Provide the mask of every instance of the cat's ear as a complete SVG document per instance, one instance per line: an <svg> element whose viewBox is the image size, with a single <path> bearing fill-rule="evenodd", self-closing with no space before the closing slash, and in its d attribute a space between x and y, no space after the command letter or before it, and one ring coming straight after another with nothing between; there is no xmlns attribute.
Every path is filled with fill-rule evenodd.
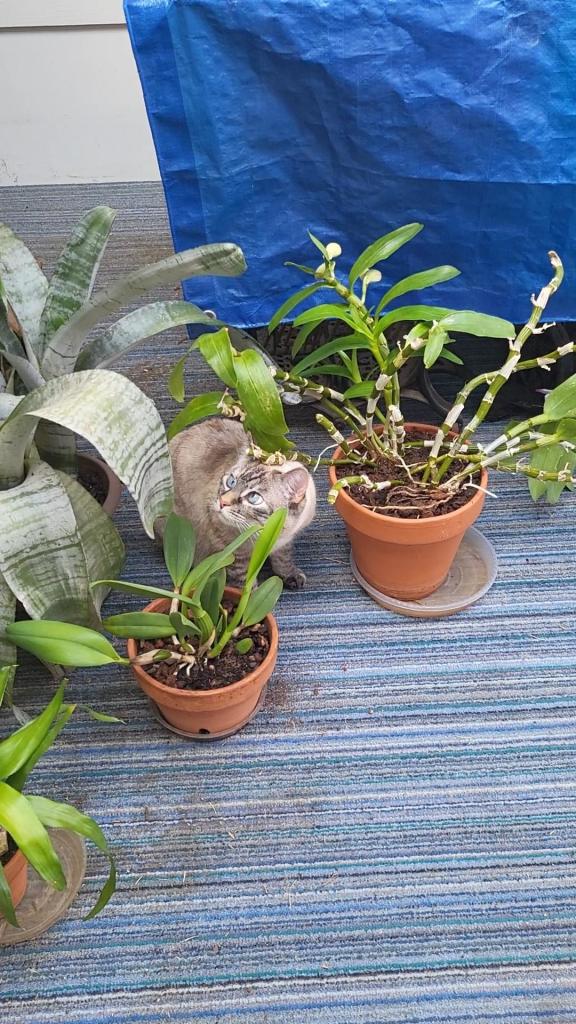
<svg viewBox="0 0 576 1024"><path fill-rule="evenodd" d="M310 478L308 471L296 462L290 462L284 464L281 468L281 474L282 482L287 498L287 504L298 504L305 498Z"/></svg>

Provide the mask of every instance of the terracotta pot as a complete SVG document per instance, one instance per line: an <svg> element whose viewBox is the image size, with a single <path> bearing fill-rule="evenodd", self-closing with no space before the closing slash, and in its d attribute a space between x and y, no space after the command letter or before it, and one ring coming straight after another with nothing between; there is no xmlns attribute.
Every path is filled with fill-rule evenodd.
<svg viewBox="0 0 576 1024"><path fill-rule="evenodd" d="M270 648L264 660L253 672L228 686L206 691L179 690L162 684L149 675L142 666L133 665L132 669L140 686L159 710L163 719L173 730L197 739L222 738L237 731L251 719L259 708L263 692L276 664L278 645L278 629L274 616L268 615L265 620L270 641ZM157 599L145 607L144 611L165 612L170 608L168 599ZM131 638L127 643L128 656L133 659L137 654L137 642ZM226 588L225 597L238 600L241 592L233 588Z"/></svg>
<svg viewBox="0 0 576 1024"><path fill-rule="evenodd" d="M15 852L4 866L4 870L7 881L11 891L13 904L15 908L20 904L24 896L26 890L28 877L28 863L19 849Z"/></svg>
<svg viewBox="0 0 576 1024"><path fill-rule="evenodd" d="M96 457L84 453L78 455L78 460L80 471L83 464L92 472L99 476L103 483L106 493L106 498L102 506L103 510L110 516L116 511L121 499L124 485L104 461Z"/></svg>
<svg viewBox="0 0 576 1024"><path fill-rule="evenodd" d="M412 601L425 597L437 590L445 580L466 531L480 515L485 499L484 490L475 490L470 501L459 509L440 516L420 520L402 519L380 514L360 505L345 490L341 490L335 504L336 509L346 524L355 562L360 573L369 584L382 593L399 600ZM437 427L415 423L406 423L407 430L412 428L435 436ZM335 467L329 466L329 477L332 486L337 479ZM486 489L488 476L484 468L481 477L481 486ZM339 447L333 458L342 457Z"/></svg>

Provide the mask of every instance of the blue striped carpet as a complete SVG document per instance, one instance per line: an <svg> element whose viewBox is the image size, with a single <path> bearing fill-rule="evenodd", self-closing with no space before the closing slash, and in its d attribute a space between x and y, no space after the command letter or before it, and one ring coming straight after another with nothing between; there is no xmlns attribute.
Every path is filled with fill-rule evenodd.
<svg viewBox="0 0 576 1024"><path fill-rule="evenodd" d="M574 700L576 556L573 497L554 509L533 507L523 484L508 477L491 480L499 497L489 499L479 525L499 552L499 580L480 605L442 623L393 617L374 605L352 581L342 524L321 500L316 522L300 543L299 556L310 582L302 594L285 594L277 612L282 636L278 668L259 717L239 735L214 745L187 744L156 726L140 693L121 669L77 673L69 696L126 718L126 726L97 725L79 712L36 774L36 790L72 800L97 818L114 844L119 864L119 891L105 912L91 923L80 920L103 877L104 864L92 850L83 894L64 921L37 942L0 951L0 1019L8 1024L233 1024L457 1024L557 1024L576 1021L575 745ZM162 229L161 201L154 186L135 194L126 187L104 190L114 204L126 206L127 229L112 256L115 267L131 265L130 231ZM2 210L52 260L66 222L51 205L45 237L37 226L48 205L36 189L13 191L12 208ZM116 518L129 550L127 575L160 583L161 559L140 530L133 506L127 499ZM164 384L167 368L181 351L177 338L163 348L151 345L122 366L172 414ZM17 695L29 711L41 705L51 686L29 663L22 670ZM324 439L305 414L295 420L300 437L318 450ZM93 188L89 196L72 189L71 204L81 208L101 198ZM196 364L189 374L189 391L206 385L204 371Z"/></svg>

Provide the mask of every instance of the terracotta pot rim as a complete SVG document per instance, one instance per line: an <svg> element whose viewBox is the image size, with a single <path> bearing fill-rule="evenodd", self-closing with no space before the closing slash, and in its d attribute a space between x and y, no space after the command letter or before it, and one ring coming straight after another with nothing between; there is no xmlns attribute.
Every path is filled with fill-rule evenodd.
<svg viewBox="0 0 576 1024"><path fill-rule="evenodd" d="M251 672L234 682L222 687L215 687L208 690L181 690L160 683L147 672L143 666L137 665L130 666L134 670L138 670L146 677L147 683L160 695L175 694L184 701L189 699L200 700L207 699L221 693L235 693L257 681L271 660L276 658L278 646L279 633L275 617L270 612L263 621L267 624L270 645L267 654L261 663ZM141 611L158 611L160 606L170 603L165 597L154 600L144 607ZM128 657L133 657L136 652L136 641L131 637L127 642ZM236 588L226 587L224 592L225 596L234 597L240 597L241 591Z"/></svg>
<svg viewBox="0 0 576 1024"><path fill-rule="evenodd" d="M416 530L420 527L424 521L429 524L435 521L442 523L453 521L484 498L483 490L478 489L466 504L455 510L425 519L405 519L376 512L363 506L348 494L346 489L341 489L338 494L337 502L341 502L345 506L357 509L360 514L366 516L374 521L383 521L399 524L401 529ZM406 428L412 428L421 429L431 433L436 433L437 427L428 424L413 422L406 422ZM488 482L488 471L483 467L481 472L480 487L485 490ZM335 466L331 465L327 468L331 486L337 481ZM352 437L347 440L351 447L359 442ZM339 445L334 454L335 459L343 452ZM380 434L384 428L381 424L375 431ZM450 431L448 436L456 436L455 431Z"/></svg>
<svg viewBox="0 0 576 1024"><path fill-rule="evenodd" d="M102 506L103 511L110 516L115 512L119 505L122 495L124 489L124 485L104 460L91 454L82 452L78 454L78 463L87 463L105 478L107 486L107 494Z"/></svg>

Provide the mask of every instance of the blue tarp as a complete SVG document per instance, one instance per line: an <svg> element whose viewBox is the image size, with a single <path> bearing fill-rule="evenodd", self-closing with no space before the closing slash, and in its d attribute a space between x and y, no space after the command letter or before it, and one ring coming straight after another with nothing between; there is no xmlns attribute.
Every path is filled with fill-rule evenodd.
<svg viewBox="0 0 576 1024"><path fill-rule="evenodd" d="M160 165L176 248L183 248L207 241L234 240L244 249L250 269L242 278L194 281L185 290L189 298L215 310L220 318L247 326L264 324L282 299L306 279L282 265L288 259L316 265L306 233L307 227L325 241L339 240L350 262L368 242L405 222L422 221L426 229L384 266L386 281L439 263L454 263L463 276L425 294L436 303L475 308L519 321L529 313L529 297L549 276L547 249L556 248L565 262L567 279L549 312L557 319L576 319L576 4L557 0L126 0L126 13Z"/></svg>

